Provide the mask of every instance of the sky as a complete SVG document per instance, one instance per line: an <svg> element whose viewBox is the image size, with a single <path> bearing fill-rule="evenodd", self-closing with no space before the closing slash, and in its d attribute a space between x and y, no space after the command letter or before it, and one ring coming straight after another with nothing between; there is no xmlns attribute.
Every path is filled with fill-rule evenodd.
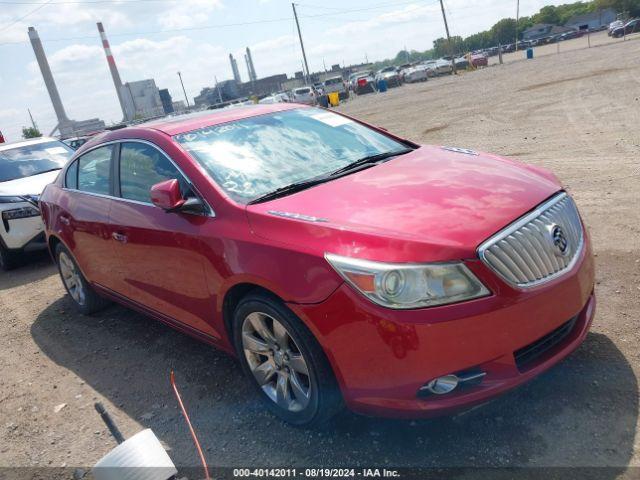
<svg viewBox="0 0 640 480"><path fill-rule="evenodd" d="M248 79L244 56L244 48L250 46L258 78L282 72L290 75L302 69L302 59L290 0L0 0L0 129L8 141L19 140L22 126L30 126L29 109L43 134L48 135L57 122L27 35L29 25L38 30L68 116L75 121L98 117L109 124L120 120L122 116L96 25L98 21L103 22L123 82L153 78L159 88L168 88L174 100L184 100L177 73L181 72L190 103L202 88L233 77L227 54L235 55L243 81ZM431 48L433 40L445 35L439 0L301 0L296 3L310 70L318 71L337 63L348 65L394 57L401 49L424 50ZM451 34L465 36L489 28L502 17L515 17L516 0L444 0ZM520 0L520 15L530 15L544 5L562 3L545 0Z"/></svg>

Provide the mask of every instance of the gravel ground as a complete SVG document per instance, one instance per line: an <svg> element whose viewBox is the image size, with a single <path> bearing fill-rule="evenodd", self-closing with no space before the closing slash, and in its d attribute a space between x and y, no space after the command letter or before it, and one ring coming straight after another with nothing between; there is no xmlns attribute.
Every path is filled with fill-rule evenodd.
<svg viewBox="0 0 640 480"><path fill-rule="evenodd" d="M517 61L454 77L446 77L354 99L339 109L419 142L462 146L511 156L553 169L573 194L591 231L596 253L598 310L591 334L575 354L541 377L481 408L453 417L414 422L371 419L345 413L320 432L291 428L262 411L234 359L127 309L115 306L92 318L76 315L46 255L34 256L27 265L9 274L0 272L0 338L0 466L74 467L91 465L116 445L92 407L95 400L103 401L127 437L146 427L153 429L178 465L197 465L196 453L169 387L169 372L173 369L211 466L413 466L432 467L527 466L602 467L594 478L639 477L640 445L638 438L638 406L640 275L640 41L630 41ZM461 477L477 476L475 471L460 471Z"/></svg>

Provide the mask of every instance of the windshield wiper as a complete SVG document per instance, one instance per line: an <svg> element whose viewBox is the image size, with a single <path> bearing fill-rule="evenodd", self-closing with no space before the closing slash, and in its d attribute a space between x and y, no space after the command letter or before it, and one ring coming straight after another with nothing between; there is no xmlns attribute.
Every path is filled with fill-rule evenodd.
<svg viewBox="0 0 640 480"><path fill-rule="evenodd" d="M393 151L372 155L364 157L341 168L330 173L329 175L333 177L338 176L351 171L357 169L362 166L367 165L373 165L384 160L411 152L414 149L409 148L401 150Z"/></svg>
<svg viewBox="0 0 640 480"><path fill-rule="evenodd" d="M293 183L279 188L256 198L248 202L249 205L263 202L291 194L334 179L347 173L366 165L372 166L377 163L386 159L411 152L413 149L407 148L407 149L368 156L351 163L339 169L328 174L317 177L311 179Z"/></svg>
<svg viewBox="0 0 640 480"><path fill-rule="evenodd" d="M258 197L248 202L249 205L259 203L277 198L300 191L333 179L331 176L323 176L321 177L317 177L313 179L297 182L278 188L275 190Z"/></svg>
<svg viewBox="0 0 640 480"><path fill-rule="evenodd" d="M30 176L34 176L47 173L54 171L62 170L63 167L55 167L57 168L53 168L42 171L37 172L30 175L26 175L29 177Z"/></svg>

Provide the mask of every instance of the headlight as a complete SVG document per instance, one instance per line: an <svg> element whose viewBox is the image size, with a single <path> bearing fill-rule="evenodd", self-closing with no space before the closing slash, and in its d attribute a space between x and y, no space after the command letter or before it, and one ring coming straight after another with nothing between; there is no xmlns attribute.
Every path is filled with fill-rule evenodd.
<svg viewBox="0 0 640 480"><path fill-rule="evenodd" d="M25 201L24 198L23 198L16 196L0 196L0 204L5 203L21 203Z"/></svg>
<svg viewBox="0 0 640 480"><path fill-rule="evenodd" d="M29 217L40 216L40 211L31 205L27 207L17 208L16 209L8 210L2 212L2 219L7 221L12 220Z"/></svg>
<svg viewBox="0 0 640 480"><path fill-rule="evenodd" d="M326 253L325 257L330 264L346 281L372 301L385 307L397 309L409 309L447 304L476 298L489 295L489 291L464 264L459 262L424 264L395 264L356 259Z"/></svg>

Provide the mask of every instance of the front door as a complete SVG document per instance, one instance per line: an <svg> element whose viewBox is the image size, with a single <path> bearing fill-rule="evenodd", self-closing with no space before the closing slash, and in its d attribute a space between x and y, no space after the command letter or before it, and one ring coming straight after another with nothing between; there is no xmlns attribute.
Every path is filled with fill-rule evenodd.
<svg viewBox="0 0 640 480"><path fill-rule="evenodd" d="M156 147L147 143L131 141L120 144L119 166L116 170L116 197L111 205L110 218L115 256L118 273L116 292L148 308L197 330L215 337L221 336L213 329L214 300L210 294L205 275L206 250L205 243L200 236L206 223L215 220L209 216L181 213L168 213L152 204L150 198L151 185L170 179L178 179L185 194L190 185L168 157Z"/></svg>

